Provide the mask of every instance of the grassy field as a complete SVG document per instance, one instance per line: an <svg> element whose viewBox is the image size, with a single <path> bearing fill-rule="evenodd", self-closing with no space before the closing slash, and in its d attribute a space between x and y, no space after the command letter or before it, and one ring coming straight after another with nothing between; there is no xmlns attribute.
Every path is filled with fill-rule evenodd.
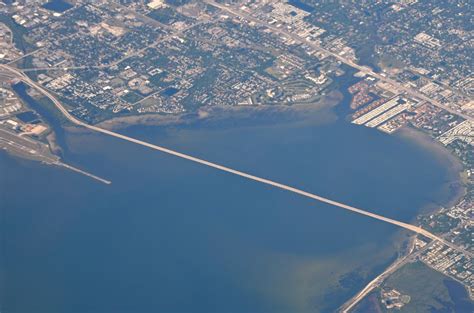
<svg viewBox="0 0 474 313"><path fill-rule="evenodd" d="M467 292L465 297L458 298L453 301L452 295L447 288L447 282L458 283L452 280L438 272L433 270L421 262L407 264L389 277L382 286L384 288L392 288L397 290L403 294L411 297L410 302L404 306L400 310L396 309L387 310L380 300L380 288L378 288L363 299L356 307L353 312L356 313L387 313L391 312L424 313L471 313L473 308L472 303L468 298ZM459 288L463 288L460 284Z"/></svg>
<svg viewBox="0 0 474 313"><path fill-rule="evenodd" d="M444 283L447 277L433 270L421 262L406 264L400 269L388 278L384 285L385 287L397 289L400 292L411 296L411 301L402 308L399 312L431 312L435 310L447 309L446 313L452 311L448 308L453 304L447 288Z"/></svg>

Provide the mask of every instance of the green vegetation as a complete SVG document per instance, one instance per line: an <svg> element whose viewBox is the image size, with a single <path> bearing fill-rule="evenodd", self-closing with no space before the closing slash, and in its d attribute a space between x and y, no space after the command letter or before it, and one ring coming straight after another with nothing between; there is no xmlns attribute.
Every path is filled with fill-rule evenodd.
<svg viewBox="0 0 474 313"><path fill-rule="evenodd" d="M373 313L378 313L382 311L382 305L379 299L379 290L376 290L367 295L364 299L362 299L360 303L353 309L353 313L369 313L375 312Z"/></svg>
<svg viewBox="0 0 474 313"><path fill-rule="evenodd" d="M129 103L133 104L134 103L143 99L143 97L136 93L132 91L128 93L127 93L121 97L121 98Z"/></svg>
<svg viewBox="0 0 474 313"><path fill-rule="evenodd" d="M47 110L57 118L58 118L62 125L67 126L68 126L72 125L70 121L61 113L51 100L43 96L39 97L38 96L34 96L34 98L38 103L39 104Z"/></svg>
<svg viewBox="0 0 474 313"><path fill-rule="evenodd" d="M430 216L422 216L418 219L422 227L431 232L438 234L446 233L453 229L457 227L460 221L459 219L453 218L447 215L443 214L438 214Z"/></svg>
<svg viewBox="0 0 474 313"><path fill-rule="evenodd" d="M461 232L457 237L458 242L463 245L470 246L473 244L473 240L472 235L474 232L474 226L472 225L467 225L464 227L464 231Z"/></svg>
<svg viewBox="0 0 474 313"><path fill-rule="evenodd" d="M456 139L448 146L453 152L463 163L466 170L471 170L474 166L474 150L470 149L470 145L466 142L458 139ZM474 199L474 174L468 175L466 171L463 176L466 186L467 192L466 199Z"/></svg>
<svg viewBox="0 0 474 313"><path fill-rule="evenodd" d="M403 294L411 296L411 301L402 308L399 312L430 312L434 309L438 310L444 308L452 303L448 290L443 282L448 278L440 273L433 270L421 262L417 262L408 264L404 266L389 277L383 287L396 289Z"/></svg>
<svg viewBox="0 0 474 313"><path fill-rule="evenodd" d="M170 8L161 8L159 9L154 10L147 15L161 23L165 24L170 25L177 21L186 20L188 19L174 10Z"/></svg>
<svg viewBox="0 0 474 313"><path fill-rule="evenodd" d="M387 54L382 54L378 59L379 65L383 68L393 68L400 69L405 68L408 66L401 61L395 56Z"/></svg>

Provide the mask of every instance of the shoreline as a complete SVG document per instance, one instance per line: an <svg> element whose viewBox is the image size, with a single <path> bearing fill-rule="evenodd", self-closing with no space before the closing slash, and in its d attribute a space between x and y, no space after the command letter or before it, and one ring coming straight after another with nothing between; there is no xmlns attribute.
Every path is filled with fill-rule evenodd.
<svg viewBox="0 0 474 313"><path fill-rule="evenodd" d="M444 208L451 207L459 203L466 194L466 185L461 176L464 170L464 166L461 160L446 147L424 132L410 126L405 126L395 133L394 135L413 142L415 144L428 151L432 152L432 156L441 164L446 167L449 174L449 179L444 185L444 191L450 192L449 199L442 200L438 202L429 203L425 207L421 208L418 215L422 215L436 213Z"/></svg>
<svg viewBox="0 0 474 313"><path fill-rule="evenodd" d="M334 108L344 104L344 96L342 92L337 90L333 90L314 103L286 105L229 106L211 107L204 107L193 113L169 114L153 114L135 115L111 118L93 125L108 130L123 130L135 126L184 126L199 122L217 122L231 118L238 118L251 120L257 114L269 114L269 124L273 124L272 116L280 115L285 117L283 123L307 122L313 119L319 119L315 122L322 122L333 119L344 119L335 112ZM406 125L392 135L400 137L413 143L428 151L433 151L432 155L444 166L448 168L449 177L445 187L446 193L450 189L450 199L428 203L425 208L421 208L417 216L431 212L436 212L445 207L452 206L459 202L466 194L466 188L461 176L464 169L462 162L450 150L421 130ZM58 156L62 155L63 149L56 137L56 133L53 131L45 137L52 152ZM73 125L63 125L59 126L73 133L89 132L89 130Z"/></svg>
<svg viewBox="0 0 474 313"><path fill-rule="evenodd" d="M282 114L291 114L290 117L304 113L313 112L317 112L326 109L330 109L338 105L342 100L342 94L337 91L332 91L315 103L307 104L279 105L268 105L213 107L204 107L194 113L186 113L166 115L157 113L153 114L134 115L121 117L116 117L99 122L93 125L110 130L115 130L127 128L131 126L157 126L180 125L190 124L195 121L201 120L216 121L230 117L249 117L256 113ZM78 128L73 126L68 128Z"/></svg>
<svg viewBox="0 0 474 313"><path fill-rule="evenodd" d="M97 126L112 130L117 129L124 129L135 125L140 126L149 126L184 125L191 124L197 121L217 121L229 118L239 118L250 117L254 114L258 113L279 114L289 114L288 120L293 120L297 117L303 117L307 120L312 118L307 113L312 113L323 112L327 110L337 118L341 118L333 110L335 106L343 104L340 94L336 92L331 96L325 96L321 100L314 104L289 106L285 105L271 106L233 107L215 107L199 111L195 114L165 115L156 115L134 116L112 119L96 124ZM424 208L418 208L415 215L415 219L429 211L437 212L444 206L450 206L460 201L465 194L465 185L462 180L460 174L463 170L463 164L450 150L422 131L411 127L404 127L392 135L405 139L422 148L432 152L431 156L437 159L441 165L447 167L448 175L447 188L454 184L458 184L456 191L449 193L449 198L445 202L441 201L442 205L438 203L431 203L427 204L428 209ZM77 132L90 132L80 126L61 126L68 131ZM406 247L399 247L400 254L405 255L406 251ZM406 239L411 242L415 236L404 237L403 243ZM397 236L391 240L398 242L401 238Z"/></svg>
<svg viewBox="0 0 474 313"><path fill-rule="evenodd" d="M461 160L446 147L424 132L411 126L405 126L393 134L393 135L410 141L428 151L433 152L433 155L439 162L447 165L450 178L446 183L444 188L450 188L454 184L458 185L455 193L442 203L429 203L419 211L415 218L415 224L419 216L436 213L447 207L452 207L461 201L466 196L466 185L462 179L461 174L464 170L464 165ZM404 235L404 231L400 230L391 239L395 245L399 244L397 250L399 257L386 268L385 270L351 298L346 301L339 309L338 312L343 313L347 313L358 306L359 304L377 288L381 286L385 280L390 274L405 265L404 261L408 259L413 251L414 245L414 241L418 235L412 234ZM447 278L462 284L461 282L447 275ZM406 247L403 246L407 243Z"/></svg>
<svg viewBox="0 0 474 313"><path fill-rule="evenodd" d="M187 113L167 115L161 114L146 114L112 118L93 125L112 131L124 130L134 126L184 126L199 122L216 122L232 118L251 119L255 114L282 115L288 119L282 122L302 122L317 118L321 121L343 118L334 111L335 106L343 105L343 94L339 91L333 90L318 101L311 104L277 105L242 106L205 107L194 113ZM422 131L411 126L404 126L392 135L409 141L425 150L433 152L432 155L439 163L448 168L449 177L443 189L449 195L449 199L436 200L418 209L415 220L421 215L437 212L445 207L450 207L458 203L466 195L466 186L461 177L464 167L461 161L446 147ZM89 130L72 125L62 125L63 128L70 132L75 133L89 132ZM55 151L62 152L62 147L55 143ZM312 113L324 113L315 117ZM52 143L56 142L55 138L53 138ZM273 120L268 122L272 124Z"/></svg>

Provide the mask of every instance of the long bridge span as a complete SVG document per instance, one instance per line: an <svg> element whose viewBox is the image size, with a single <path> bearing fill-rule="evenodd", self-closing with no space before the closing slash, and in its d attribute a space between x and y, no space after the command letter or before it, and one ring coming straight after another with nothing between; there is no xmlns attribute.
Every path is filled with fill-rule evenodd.
<svg viewBox="0 0 474 313"><path fill-rule="evenodd" d="M432 239L440 241L452 247L453 245L445 240L420 227L390 218L358 208L333 200L318 195L287 185L240 171L202 159L137 139L109 130L88 124L76 118L68 112L66 108L51 93L19 70L6 65L0 64L0 69L10 73L51 100L67 119L74 124L84 127L93 131L108 135L114 137L143 146L206 166L235 175L264 184L278 188L337 207L378 220L397 226Z"/></svg>

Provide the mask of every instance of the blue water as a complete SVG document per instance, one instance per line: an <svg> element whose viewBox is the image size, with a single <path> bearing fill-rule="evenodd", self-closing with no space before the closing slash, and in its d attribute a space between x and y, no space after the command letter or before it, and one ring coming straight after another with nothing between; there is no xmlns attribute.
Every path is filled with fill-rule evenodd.
<svg viewBox="0 0 474 313"><path fill-rule="evenodd" d="M113 181L110 187L72 172L17 159L0 153L0 202L2 213L3 256L0 260L3 278L0 293L3 312L331 312L372 278L396 255L392 243L398 231L395 227L235 176L99 134L64 131L65 160ZM274 180L405 221L411 221L425 204L446 200L445 183L453 178L443 164L414 142L349 124L327 110L303 112L290 117L276 109L236 118L191 121L184 125L153 127L135 126L120 132ZM46 118L58 129L59 123L52 115ZM344 278L351 277L352 284L343 284Z"/></svg>
<svg viewBox="0 0 474 313"><path fill-rule="evenodd" d="M59 112L52 113L50 110L38 102L32 97L27 93L27 87L24 83L20 82L12 86L12 88L19 97L32 109L39 114L41 118L46 124L50 125L54 132L56 140L62 151L61 153L67 153L68 146L66 142L66 138L65 132L61 124L61 121L58 115Z"/></svg>
<svg viewBox="0 0 474 313"><path fill-rule="evenodd" d="M64 12L74 6L65 1L61 0L51 0L43 5L43 8L56 12L60 13Z"/></svg>
<svg viewBox="0 0 474 313"><path fill-rule="evenodd" d="M35 113L31 111L26 111L28 112L23 112L16 115L17 118L26 123L31 123L37 120L38 118L38 117Z"/></svg>
<svg viewBox="0 0 474 313"><path fill-rule="evenodd" d="M311 13L314 11L314 7L311 6L305 3L300 0L289 0L288 2L289 4L294 6L309 13Z"/></svg>
<svg viewBox="0 0 474 313"><path fill-rule="evenodd" d="M457 282L452 280L445 280L444 283L448 290L451 298L454 304L454 311L459 313L466 312L464 313L474 312L474 305L472 300L470 300L469 295L467 291L464 286Z"/></svg>
<svg viewBox="0 0 474 313"><path fill-rule="evenodd" d="M179 90L173 87L169 87L163 91L162 94L165 96L170 97L177 93Z"/></svg>
<svg viewBox="0 0 474 313"><path fill-rule="evenodd" d="M447 279L443 281L445 285L448 290L450 298L452 302L445 303L439 299L436 300L444 304L445 308L437 310L433 309L431 313L448 313L452 312L461 313L470 313L474 312L474 305L472 300L470 300L469 295L467 291L463 285L451 279Z"/></svg>

